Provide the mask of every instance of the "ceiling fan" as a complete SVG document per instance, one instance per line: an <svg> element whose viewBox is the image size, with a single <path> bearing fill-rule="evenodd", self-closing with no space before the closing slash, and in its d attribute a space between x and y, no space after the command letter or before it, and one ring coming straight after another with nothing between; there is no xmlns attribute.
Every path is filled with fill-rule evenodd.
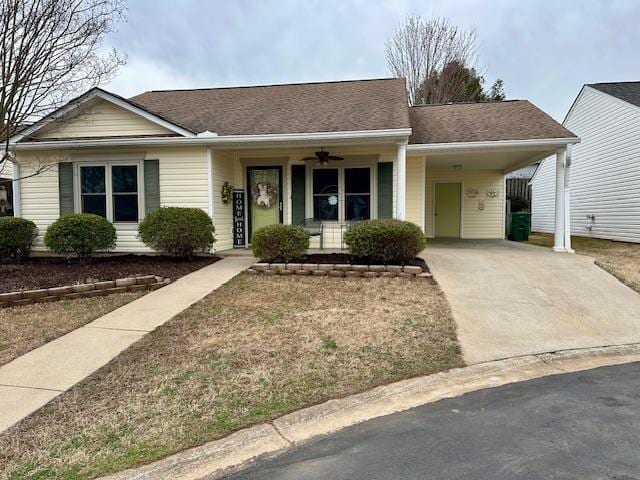
<svg viewBox="0 0 640 480"><path fill-rule="evenodd" d="M344 160L344 158L339 156L331 155L329 151L324 151L323 147L321 147L321 150L314 152L316 157L306 157L302 159L305 161L318 161L323 166L327 166L330 160L337 161Z"/></svg>

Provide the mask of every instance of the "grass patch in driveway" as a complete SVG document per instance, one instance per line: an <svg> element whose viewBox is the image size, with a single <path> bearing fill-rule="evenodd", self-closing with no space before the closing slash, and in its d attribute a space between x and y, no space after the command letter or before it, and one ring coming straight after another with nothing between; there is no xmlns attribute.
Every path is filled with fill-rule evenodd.
<svg viewBox="0 0 640 480"><path fill-rule="evenodd" d="M572 247L577 253L594 257L597 265L617 278L623 283L636 291L640 293L640 244L613 241L602 239L573 236L571 238ZM529 243L540 246L553 247L553 234L532 233L529 238Z"/></svg>
<svg viewBox="0 0 640 480"><path fill-rule="evenodd" d="M122 293L102 297L84 298L0 309L0 366L71 331L84 325L95 319L140 297L143 293Z"/></svg>
<svg viewBox="0 0 640 480"><path fill-rule="evenodd" d="M439 287L431 281L394 278L366 279L250 276L242 274L138 342L104 368L0 436L0 475L13 479L84 479L134 466L219 437L246 426L266 421L297 409L401 379L432 373L463 365L449 307Z"/></svg>

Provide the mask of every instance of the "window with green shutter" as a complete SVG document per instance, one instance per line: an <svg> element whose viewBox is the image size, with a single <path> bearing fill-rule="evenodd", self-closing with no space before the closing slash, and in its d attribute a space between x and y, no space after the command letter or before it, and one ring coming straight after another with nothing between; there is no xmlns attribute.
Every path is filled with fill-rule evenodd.
<svg viewBox="0 0 640 480"><path fill-rule="evenodd" d="M160 191L159 160L144 160L144 176L145 198L145 213L151 213L160 208Z"/></svg>
<svg viewBox="0 0 640 480"><path fill-rule="evenodd" d="M377 180L378 202L378 218L392 218L393 214L393 162L383 162L378 164L378 176Z"/></svg>

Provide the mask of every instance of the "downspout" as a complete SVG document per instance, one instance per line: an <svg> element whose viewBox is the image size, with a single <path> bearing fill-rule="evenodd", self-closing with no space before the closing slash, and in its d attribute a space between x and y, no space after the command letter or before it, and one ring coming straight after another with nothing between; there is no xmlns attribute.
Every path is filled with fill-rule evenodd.
<svg viewBox="0 0 640 480"><path fill-rule="evenodd" d="M21 217L21 201L20 176L20 167L18 162L13 160L7 160L12 162L13 166L13 179L12 183L13 199L13 213L14 217Z"/></svg>

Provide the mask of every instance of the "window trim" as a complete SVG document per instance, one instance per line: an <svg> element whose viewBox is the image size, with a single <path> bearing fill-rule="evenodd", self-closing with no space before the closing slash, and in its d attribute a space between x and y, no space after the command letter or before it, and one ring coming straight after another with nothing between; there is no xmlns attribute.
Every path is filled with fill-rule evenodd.
<svg viewBox="0 0 640 480"><path fill-rule="evenodd" d="M145 215L145 205L144 201L145 197L144 186L144 160L122 160L120 161L74 161L74 211L77 213L82 213L81 189L80 176L81 168L86 167L97 166L105 168L106 212L106 218L115 225L136 225L142 221ZM114 201L112 177L112 166L135 166L137 175L138 217L138 221L114 221Z"/></svg>

